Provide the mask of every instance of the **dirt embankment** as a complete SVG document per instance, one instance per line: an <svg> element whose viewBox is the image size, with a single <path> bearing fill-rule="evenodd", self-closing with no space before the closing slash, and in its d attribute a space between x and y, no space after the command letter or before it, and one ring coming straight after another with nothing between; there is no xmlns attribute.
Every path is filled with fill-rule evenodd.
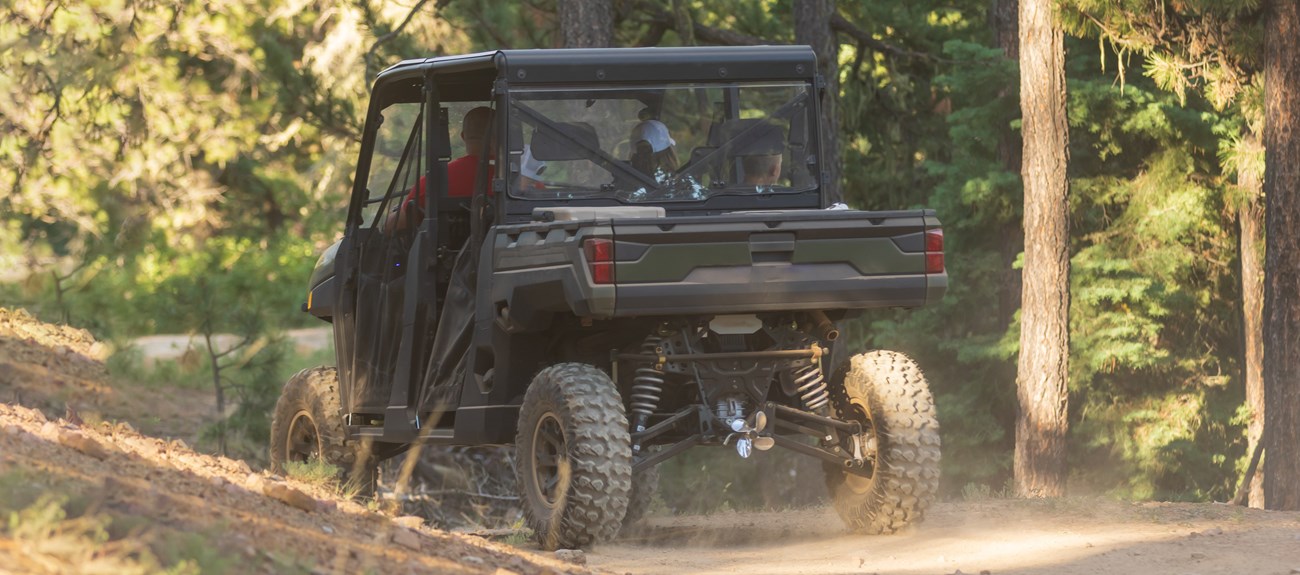
<svg viewBox="0 0 1300 575"><path fill-rule="evenodd" d="M84 331L42 324L23 313L0 309L0 494L0 520L0 538L0 573L152 572L166 567L184 572L269 573L505 573L534 574L587 573L588 569L548 556L462 534L447 533L419 525L418 518L395 519L341 497L329 486L255 473L245 462L196 453L179 440L169 441L140 434L128 423L109 421L118 410L142 398L126 398L106 382L100 347ZM87 424L81 414L95 413L100 422ZM71 413L58 404L76 404Z"/></svg>

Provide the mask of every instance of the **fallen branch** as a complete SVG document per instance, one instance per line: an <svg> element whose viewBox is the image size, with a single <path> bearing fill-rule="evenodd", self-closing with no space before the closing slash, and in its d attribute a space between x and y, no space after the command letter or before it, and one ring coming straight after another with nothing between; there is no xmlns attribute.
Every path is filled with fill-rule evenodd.
<svg viewBox="0 0 1300 575"><path fill-rule="evenodd" d="M1230 504L1240 506L1246 506L1249 502L1249 495L1254 474L1255 474L1262 455L1265 439L1268 431L1266 427L1261 433L1257 441L1249 464L1244 474L1243 480L1238 486L1236 494L1230 502Z"/></svg>

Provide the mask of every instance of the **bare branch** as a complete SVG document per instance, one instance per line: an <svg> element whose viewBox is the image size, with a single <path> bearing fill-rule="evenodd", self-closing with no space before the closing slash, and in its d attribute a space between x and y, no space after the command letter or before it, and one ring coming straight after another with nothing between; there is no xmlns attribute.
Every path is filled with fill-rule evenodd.
<svg viewBox="0 0 1300 575"><path fill-rule="evenodd" d="M481 10L476 7L469 12L477 22L478 26L491 37L496 46L503 49L508 49L512 48L512 44L507 38L503 37L497 29L484 16Z"/></svg>
<svg viewBox="0 0 1300 575"><path fill-rule="evenodd" d="M398 36L429 0L419 0L411 9L400 24L395 28L382 36L376 38L367 52L366 58L372 57L380 45ZM436 6L445 5L445 1L440 0Z"/></svg>
<svg viewBox="0 0 1300 575"><path fill-rule="evenodd" d="M944 58L927 53L901 48L878 39L847 20L841 15L837 13L831 17L830 23L832 30L847 35L857 42L860 47L865 47L876 52L904 58L929 61L939 63L958 64L962 61Z"/></svg>
<svg viewBox="0 0 1300 575"><path fill-rule="evenodd" d="M669 28L662 23L655 21L649 24L649 29L636 41L636 46L645 47L657 46L661 42L664 35Z"/></svg>
<svg viewBox="0 0 1300 575"><path fill-rule="evenodd" d="M398 26L382 36L377 37L365 54L362 61L365 62L367 79L369 78L375 56L379 46L397 37L412 20L417 13L418 13L429 0L418 0L414 6L408 12L402 21ZM439 0L435 6L440 8L445 4L447 0Z"/></svg>
<svg viewBox="0 0 1300 575"><path fill-rule="evenodd" d="M711 44L736 46L770 44L771 41L762 38L728 30L703 25L693 21L691 28L696 40ZM642 0L637 6L650 17L649 23L653 26L662 26L666 29L674 29L678 20L675 16L656 3Z"/></svg>
<svg viewBox="0 0 1300 575"><path fill-rule="evenodd" d="M219 359L226 357L250 345L256 338L251 334L249 335L245 335L240 341L228 348L220 352L216 352L212 346L214 345L209 336L209 346L214 358ZM228 367L229 365L222 367Z"/></svg>

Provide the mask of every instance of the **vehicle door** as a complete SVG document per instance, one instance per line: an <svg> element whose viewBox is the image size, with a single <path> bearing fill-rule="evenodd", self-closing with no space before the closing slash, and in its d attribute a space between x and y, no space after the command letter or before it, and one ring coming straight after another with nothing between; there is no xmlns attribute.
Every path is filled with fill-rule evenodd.
<svg viewBox="0 0 1300 575"><path fill-rule="evenodd" d="M407 257L414 231L413 221L404 226L397 226L397 219L403 204L415 202L412 193L425 170L425 156L423 152L423 108L418 88L407 95L395 89L391 95L377 92L368 121L358 168L358 178L364 177L366 184L354 194L349 224L340 252L340 271L345 279L339 302L341 321L336 323L336 344L345 414L383 414L388 402L401 327Z"/></svg>

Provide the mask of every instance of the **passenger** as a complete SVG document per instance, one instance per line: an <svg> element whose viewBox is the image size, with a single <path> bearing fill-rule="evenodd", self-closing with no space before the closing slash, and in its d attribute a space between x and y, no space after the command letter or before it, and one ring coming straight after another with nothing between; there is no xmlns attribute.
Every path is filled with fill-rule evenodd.
<svg viewBox="0 0 1300 575"><path fill-rule="evenodd" d="M744 185L767 186L776 185L780 178L782 163L782 154L751 155L742 157L742 165L744 172Z"/></svg>
<svg viewBox="0 0 1300 575"><path fill-rule="evenodd" d="M466 155L448 162L447 167L447 197L468 197L472 196L479 168L479 156L489 137L494 114L491 108L481 106L472 109L463 117L461 136L466 148ZM418 219L425 196L425 175L422 174L418 182L408 193L401 203L392 207L385 220L383 228L386 234L394 230L405 230L408 226L408 219ZM494 175L492 167L489 166L487 178L491 180ZM415 214L408 216L408 206L413 206ZM493 151L489 146L489 160Z"/></svg>
<svg viewBox="0 0 1300 575"><path fill-rule="evenodd" d="M657 178L673 174L680 167L675 148L675 142L670 136L667 126L658 120L646 120L637 124L633 129L629 139L632 146L632 152L629 160L633 167L644 174Z"/></svg>
<svg viewBox="0 0 1300 575"><path fill-rule="evenodd" d="M531 146L525 145L521 159L520 172L520 179L517 187L519 191L538 190L546 190L545 186L542 180L542 175L547 166L545 161L538 160L532 155Z"/></svg>

